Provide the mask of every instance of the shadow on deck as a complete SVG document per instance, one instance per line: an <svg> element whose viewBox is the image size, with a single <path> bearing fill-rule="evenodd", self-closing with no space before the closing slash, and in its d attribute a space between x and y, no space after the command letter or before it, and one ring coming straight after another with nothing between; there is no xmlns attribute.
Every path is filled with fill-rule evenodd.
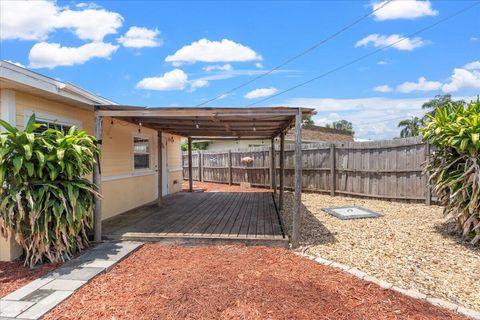
<svg viewBox="0 0 480 320"><path fill-rule="evenodd" d="M165 197L163 206L159 207L155 204L147 205L124 213L106 220L103 224L103 234L105 240L130 240L160 242L180 244L229 244L240 243L250 245L260 245L288 247L288 239L285 235L281 221L271 193L265 192L180 192Z"/></svg>

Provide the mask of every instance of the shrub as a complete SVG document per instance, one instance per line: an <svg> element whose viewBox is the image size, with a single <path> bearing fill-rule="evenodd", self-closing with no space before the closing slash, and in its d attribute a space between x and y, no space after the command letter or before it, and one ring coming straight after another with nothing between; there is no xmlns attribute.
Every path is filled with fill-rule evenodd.
<svg viewBox="0 0 480 320"><path fill-rule="evenodd" d="M92 226L95 195L99 196L97 187L84 177L92 172L95 161L95 157L99 155L99 150L95 145L94 138L82 131L78 131L73 127L66 133L51 128L39 133L33 132L43 125L35 123L35 116L32 116L23 132L0 120L0 124L7 130L0 133L0 231L4 237L11 231L14 235L16 240L24 249L26 265L32 266L46 259L51 262L64 261L71 258L73 254L88 245L87 232Z"/></svg>
<svg viewBox="0 0 480 320"><path fill-rule="evenodd" d="M445 206L445 213L451 216L456 222L457 227L462 231L464 236L471 238L472 244L480 243L480 100L475 101L465 106L461 103L450 103L442 108L437 108L435 116L429 115L429 119L424 128L421 130L425 141L429 141L435 150L426 166L427 172L431 172L429 179L434 186L434 190L438 195L440 203Z"/></svg>

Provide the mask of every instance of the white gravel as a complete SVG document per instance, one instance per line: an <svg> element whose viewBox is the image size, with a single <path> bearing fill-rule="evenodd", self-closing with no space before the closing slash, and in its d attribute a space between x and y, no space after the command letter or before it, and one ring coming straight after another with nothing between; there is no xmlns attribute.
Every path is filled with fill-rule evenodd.
<svg viewBox="0 0 480 320"><path fill-rule="evenodd" d="M426 206L422 204L392 202L341 197L332 197L327 195L304 193L302 198L303 208L303 220L301 245L307 247L306 253L319 255L322 257L352 266L406 289L415 289L430 295L444 298L473 309L480 310L480 248L472 246L461 238L454 230L452 224L447 222L440 206ZM376 219L340 220L322 211L322 208L341 206L358 205L380 213L384 216ZM285 200L284 221L289 230L291 223L292 194L287 192Z"/></svg>

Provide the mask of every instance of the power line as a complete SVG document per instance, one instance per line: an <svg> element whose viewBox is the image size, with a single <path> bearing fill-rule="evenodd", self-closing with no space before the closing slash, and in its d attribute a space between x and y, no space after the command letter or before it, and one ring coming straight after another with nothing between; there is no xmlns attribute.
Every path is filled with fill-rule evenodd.
<svg viewBox="0 0 480 320"><path fill-rule="evenodd" d="M309 53L349 29L375 13L380 10L394 0L387 0L380 6L375 9L369 13L362 16L353 22L345 26L328 37L324 39L302 52L286 60L280 64L273 68L257 76L252 79L237 86L215 97L196 105L197 107L202 106L218 99L250 84L272 73L288 64L297 59Z"/></svg>
<svg viewBox="0 0 480 320"><path fill-rule="evenodd" d="M294 90L305 85L324 77L339 70L343 69L357 62L365 59L375 54L393 46L411 37L415 36L440 24L466 11L479 4L480 1L477 1L472 4L458 11L453 14L441 19L436 22L418 30L388 45L379 48L371 52L328 71L315 77L291 87L273 95L252 103L245 107L249 107L266 101L290 91Z"/></svg>

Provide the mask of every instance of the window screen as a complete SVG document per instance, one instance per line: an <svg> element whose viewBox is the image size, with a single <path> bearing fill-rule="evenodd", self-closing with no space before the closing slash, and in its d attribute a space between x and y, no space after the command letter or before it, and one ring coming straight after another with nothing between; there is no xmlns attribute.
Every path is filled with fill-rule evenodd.
<svg viewBox="0 0 480 320"><path fill-rule="evenodd" d="M150 167L150 141L148 138L138 137L134 137L134 170L149 169Z"/></svg>

